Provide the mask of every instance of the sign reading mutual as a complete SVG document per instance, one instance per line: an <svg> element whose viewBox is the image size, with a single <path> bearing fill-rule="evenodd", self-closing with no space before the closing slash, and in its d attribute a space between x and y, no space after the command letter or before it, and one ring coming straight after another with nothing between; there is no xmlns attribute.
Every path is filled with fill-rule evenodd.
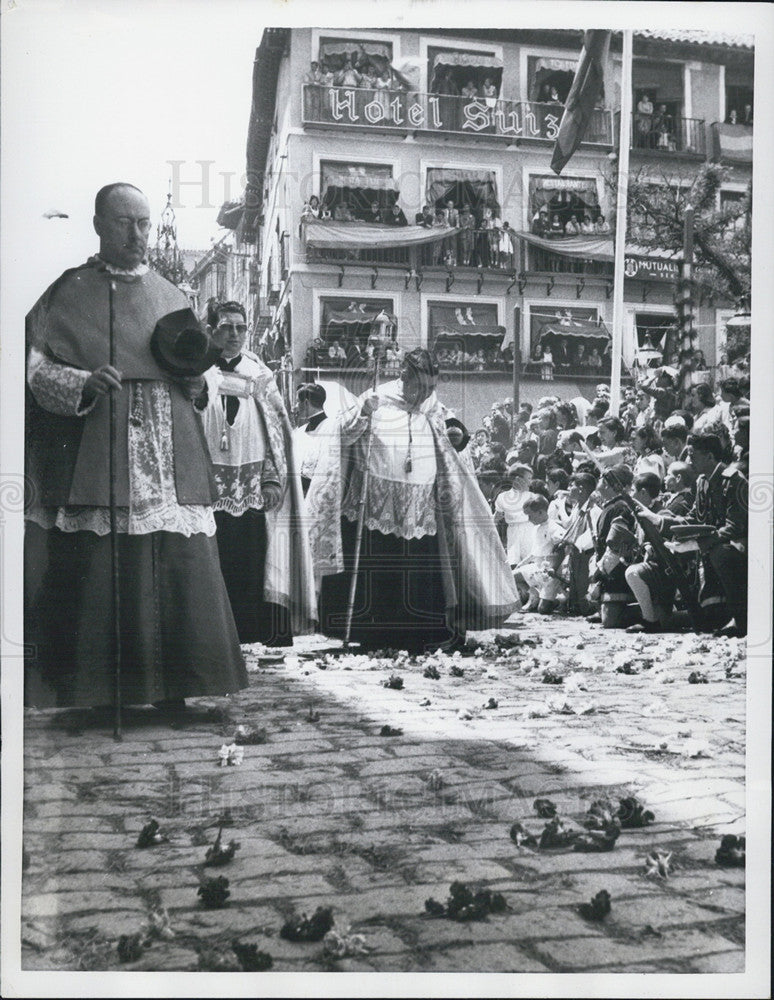
<svg viewBox="0 0 774 1000"><path fill-rule="evenodd" d="M624 273L626 278L652 280L671 282L677 281L680 275L680 266L677 261L657 258L630 256L625 256Z"/></svg>
<svg viewBox="0 0 774 1000"><path fill-rule="evenodd" d="M334 87L327 90L328 105L324 120L350 125L381 125L388 128L404 128L434 131L493 132L497 134L554 140L558 133L563 108L533 103L515 103L490 99L474 99L465 103L455 96L399 93L390 101L383 94L372 100L364 100L365 94L362 90Z"/></svg>

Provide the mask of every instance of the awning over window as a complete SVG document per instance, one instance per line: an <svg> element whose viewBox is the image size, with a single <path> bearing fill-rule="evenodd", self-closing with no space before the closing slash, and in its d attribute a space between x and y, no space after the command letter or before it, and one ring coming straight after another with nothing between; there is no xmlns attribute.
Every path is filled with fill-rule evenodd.
<svg viewBox="0 0 774 1000"><path fill-rule="evenodd" d="M304 224L304 233L307 247L335 249L393 248L411 246L438 241L457 233L460 229L453 227L433 227L429 229L419 226L406 226L400 227L359 222L343 222L311 220Z"/></svg>
<svg viewBox="0 0 774 1000"><path fill-rule="evenodd" d="M476 208L487 206L498 212L496 173L490 170L451 168L427 168L425 200L432 205L452 199L459 208L464 204Z"/></svg>
<svg viewBox="0 0 774 1000"><path fill-rule="evenodd" d="M329 163L323 163L321 167L322 180L321 189L324 194L327 189L331 187L372 190L397 191L398 187L397 181L392 178L392 170L390 166Z"/></svg>
<svg viewBox="0 0 774 1000"><path fill-rule="evenodd" d="M321 63L328 56L349 56L353 51L359 54L364 53L369 56L375 56L390 60L392 55L392 46L386 42L373 40L347 39L336 39L329 38L320 40L319 59Z"/></svg>
<svg viewBox="0 0 774 1000"><path fill-rule="evenodd" d="M492 322L496 315L496 310L475 306L433 305L431 309L431 331L434 344L452 340L456 342L476 338L501 341L505 332L505 328Z"/></svg>
<svg viewBox="0 0 774 1000"><path fill-rule="evenodd" d="M539 335L540 340L549 335L574 338L594 339L608 342L611 338L610 332L603 323L598 324L594 321L572 321L568 323L555 320L548 320L540 326Z"/></svg>
<svg viewBox="0 0 774 1000"><path fill-rule="evenodd" d="M454 67L458 66L502 69L503 61L499 57L475 53L452 51L441 51L436 53L433 62L433 70L440 65Z"/></svg>
<svg viewBox="0 0 774 1000"><path fill-rule="evenodd" d="M371 303L352 301L346 307L336 308L326 301L323 308L323 328L327 328L331 324L351 326L361 326L365 324L371 324L382 311L382 307ZM385 312L392 325L397 325L397 319L393 314Z"/></svg>
<svg viewBox="0 0 774 1000"><path fill-rule="evenodd" d="M542 57L537 59L535 66L536 73L542 70L569 72L574 73L578 63L578 59L554 58L544 58Z"/></svg>
<svg viewBox="0 0 774 1000"><path fill-rule="evenodd" d="M566 208L575 212L599 208L599 199L596 179L592 177L584 178L558 177L548 176L532 176L529 180L530 209L533 214L546 204L554 212Z"/></svg>

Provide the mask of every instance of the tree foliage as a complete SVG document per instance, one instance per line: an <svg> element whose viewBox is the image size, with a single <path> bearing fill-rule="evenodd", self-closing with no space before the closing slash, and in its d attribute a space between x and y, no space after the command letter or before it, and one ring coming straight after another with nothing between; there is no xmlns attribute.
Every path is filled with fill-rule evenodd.
<svg viewBox="0 0 774 1000"><path fill-rule="evenodd" d="M643 169L630 177L628 199L628 241L647 247L674 250L683 250L685 212L688 205L694 208L694 260L697 280L719 298L725 298L738 304L749 303L751 275L751 212L752 188L751 183L742 198L718 208L718 193L728 177L728 170L716 164L705 164L697 173L689 175L662 175L655 180L652 171Z"/></svg>

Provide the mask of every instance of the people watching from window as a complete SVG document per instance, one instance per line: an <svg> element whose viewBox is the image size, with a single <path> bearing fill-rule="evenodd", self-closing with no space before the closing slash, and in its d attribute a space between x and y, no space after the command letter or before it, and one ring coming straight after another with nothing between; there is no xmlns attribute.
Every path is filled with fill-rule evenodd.
<svg viewBox="0 0 774 1000"><path fill-rule="evenodd" d="M751 104L748 103L744 105L742 120L742 124L752 126L753 124L753 109Z"/></svg>
<svg viewBox="0 0 774 1000"><path fill-rule="evenodd" d="M334 207L333 216L335 221L345 222L354 221L354 216L348 203L344 201L342 201Z"/></svg>
<svg viewBox="0 0 774 1000"><path fill-rule="evenodd" d="M548 207L543 204L534 215L531 224L531 232L535 235L542 237L546 237L550 229L550 224Z"/></svg>
<svg viewBox="0 0 774 1000"><path fill-rule="evenodd" d="M604 235L609 234L610 230L604 215L600 214L594 224L594 229L597 234Z"/></svg>
<svg viewBox="0 0 774 1000"><path fill-rule="evenodd" d="M399 204L395 202L384 216L382 221L386 224L393 226L406 226L408 223L405 215Z"/></svg>
<svg viewBox="0 0 774 1000"><path fill-rule="evenodd" d="M567 236L572 236L579 235L581 231L580 227L575 216L570 216L565 225L564 230L564 234Z"/></svg>
<svg viewBox="0 0 774 1000"><path fill-rule="evenodd" d="M348 56L341 70L334 77L334 82L335 86L354 87L359 87L361 77L354 67L349 56Z"/></svg>
<svg viewBox="0 0 774 1000"><path fill-rule="evenodd" d="M320 218L320 202L316 195L312 195L304 205L302 210L301 217L302 222Z"/></svg>
<svg viewBox="0 0 774 1000"><path fill-rule="evenodd" d="M470 78L462 89L461 95L469 99L475 99L478 95L478 91L474 81Z"/></svg>
<svg viewBox="0 0 774 1000"><path fill-rule="evenodd" d="M726 123L734 125L738 124L737 117L737 112L735 108L729 110L726 120Z"/></svg>
<svg viewBox="0 0 774 1000"><path fill-rule="evenodd" d="M434 225L435 217L435 212L431 204L425 203L421 211L415 215L415 223L424 227L425 228L430 228Z"/></svg>
<svg viewBox="0 0 774 1000"><path fill-rule="evenodd" d="M583 235L593 235L596 231L595 226L589 213L585 213L580 226L580 230Z"/></svg>
<svg viewBox="0 0 774 1000"><path fill-rule="evenodd" d="M367 213L364 219L364 221L371 223L381 223L383 219L382 211L377 201L372 201L370 205Z"/></svg>
<svg viewBox="0 0 774 1000"><path fill-rule="evenodd" d="M641 147L649 147L653 120L654 107L651 101L649 94L644 93L638 102L636 107L635 122L636 144Z"/></svg>

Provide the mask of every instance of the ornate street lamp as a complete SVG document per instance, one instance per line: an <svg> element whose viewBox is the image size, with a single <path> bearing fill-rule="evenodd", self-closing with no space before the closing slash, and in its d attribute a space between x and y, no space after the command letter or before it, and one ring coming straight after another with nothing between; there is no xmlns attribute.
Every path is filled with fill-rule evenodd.
<svg viewBox="0 0 774 1000"><path fill-rule="evenodd" d="M161 215L160 221L157 227L157 237L154 245L148 252L148 265L159 274L188 293L190 288L189 277L184 265L177 241L176 218L171 204L172 194L170 190L167 196L167 203Z"/></svg>

